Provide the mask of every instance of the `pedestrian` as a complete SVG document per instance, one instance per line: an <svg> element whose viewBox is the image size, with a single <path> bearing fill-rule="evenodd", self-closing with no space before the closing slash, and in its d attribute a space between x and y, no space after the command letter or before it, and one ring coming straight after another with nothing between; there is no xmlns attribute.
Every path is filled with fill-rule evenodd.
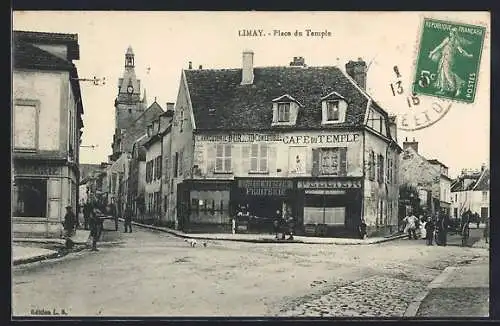
<svg viewBox="0 0 500 326"><path fill-rule="evenodd" d="M464 216L464 219L461 228L461 232L462 246L466 246L467 244L468 239L469 235L469 230L470 214L469 216L468 214Z"/></svg>
<svg viewBox="0 0 500 326"><path fill-rule="evenodd" d="M427 221L425 224L426 235L427 245L433 245L433 241L434 235L435 225L433 220L430 216L429 218L428 216Z"/></svg>
<svg viewBox="0 0 500 326"><path fill-rule="evenodd" d="M89 220L92 209L90 202L86 202L83 207L84 221L84 229L87 230L89 229Z"/></svg>
<svg viewBox="0 0 500 326"><path fill-rule="evenodd" d="M295 238L293 238L295 226L295 220L294 218L288 210L286 212L286 223L288 227L288 232L289 236L288 240L292 240Z"/></svg>
<svg viewBox="0 0 500 326"><path fill-rule="evenodd" d="M125 234L126 233L128 229L131 234L132 232L132 210L130 206L128 204L125 210L124 219Z"/></svg>
<svg viewBox="0 0 500 326"><path fill-rule="evenodd" d="M109 212L113 219L114 219L115 225L115 231L118 231L118 215L116 206L114 202L112 202L109 207Z"/></svg>
<svg viewBox="0 0 500 326"><path fill-rule="evenodd" d="M483 231L483 236L485 240L486 243L488 243L489 237L489 218L485 218L485 227Z"/></svg>
<svg viewBox="0 0 500 326"><path fill-rule="evenodd" d="M404 220L406 224L406 228L409 236L410 241L412 239L416 239L416 221L417 219L415 215L413 214L410 215L404 218Z"/></svg>
<svg viewBox="0 0 500 326"><path fill-rule="evenodd" d="M360 238L364 240L367 236L367 226L364 218L361 218L360 224L358 228Z"/></svg>
<svg viewBox="0 0 500 326"><path fill-rule="evenodd" d="M97 240L99 236L100 220L98 216L97 217L97 213L96 209L93 209L90 215L89 221L90 231L91 231L90 235L92 239L92 251L98 251L97 246Z"/></svg>
<svg viewBox="0 0 500 326"><path fill-rule="evenodd" d="M72 210L72 206L67 204L66 209L66 213L64 217L63 227L64 229L64 236L66 240L66 248L69 248L68 249L72 246L72 242L70 238L73 236L75 227L76 227L76 217Z"/></svg>
<svg viewBox="0 0 500 326"><path fill-rule="evenodd" d="M276 212L275 217L273 221L273 231L277 240L279 239L280 223L282 216L281 211L278 209Z"/></svg>

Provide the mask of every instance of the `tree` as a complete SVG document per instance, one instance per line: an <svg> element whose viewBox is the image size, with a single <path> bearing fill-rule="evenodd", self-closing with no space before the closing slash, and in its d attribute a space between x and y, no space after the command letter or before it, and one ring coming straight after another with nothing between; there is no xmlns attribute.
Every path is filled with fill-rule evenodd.
<svg viewBox="0 0 500 326"><path fill-rule="evenodd" d="M414 186L410 184L406 183L400 186L399 191L399 200L400 206L410 206L413 214L418 215L422 214L423 212L420 206L420 201L418 189Z"/></svg>

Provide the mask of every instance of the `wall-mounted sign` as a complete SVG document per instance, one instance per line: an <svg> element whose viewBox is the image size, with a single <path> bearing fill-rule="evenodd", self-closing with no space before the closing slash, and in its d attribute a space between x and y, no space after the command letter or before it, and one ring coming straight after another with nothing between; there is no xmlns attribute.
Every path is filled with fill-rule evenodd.
<svg viewBox="0 0 500 326"><path fill-rule="evenodd" d="M361 188L361 180L329 180L319 181L315 180L307 181L299 180L297 187L300 189L350 189Z"/></svg>
<svg viewBox="0 0 500 326"><path fill-rule="evenodd" d="M286 144L317 144L340 143L358 142L360 139L360 133L352 133L330 134L324 133L313 135L293 135L271 134L248 133L246 134L209 135L196 135L194 139L198 142L213 142L236 143L270 142L282 142Z"/></svg>
<svg viewBox="0 0 500 326"><path fill-rule="evenodd" d="M51 176L55 176L60 175L60 167L56 166L40 164L41 163L35 163L31 164L14 164L14 173L17 175L32 175Z"/></svg>
<svg viewBox="0 0 500 326"><path fill-rule="evenodd" d="M282 196L286 195L286 191L293 188L293 182L290 180L277 180L255 179L249 179L245 180L238 180L238 187L246 190L246 195L261 196Z"/></svg>

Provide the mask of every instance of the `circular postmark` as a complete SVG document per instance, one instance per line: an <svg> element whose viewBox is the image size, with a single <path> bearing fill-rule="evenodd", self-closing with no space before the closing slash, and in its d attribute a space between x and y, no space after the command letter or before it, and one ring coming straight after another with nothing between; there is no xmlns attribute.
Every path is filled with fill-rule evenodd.
<svg viewBox="0 0 500 326"><path fill-rule="evenodd" d="M413 131L422 129L431 126L443 118L449 111L452 106L452 101L443 100L443 99L412 95L406 98L407 102L410 102L410 107L406 102L407 109L401 112L396 116L398 129L406 131Z"/></svg>

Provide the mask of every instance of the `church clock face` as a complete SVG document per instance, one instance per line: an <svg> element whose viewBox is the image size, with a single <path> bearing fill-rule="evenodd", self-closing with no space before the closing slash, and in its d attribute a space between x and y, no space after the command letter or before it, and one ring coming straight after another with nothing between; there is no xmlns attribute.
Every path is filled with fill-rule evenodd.
<svg viewBox="0 0 500 326"><path fill-rule="evenodd" d="M133 88L132 86L128 86L127 91L129 94L132 94L134 89Z"/></svg>

